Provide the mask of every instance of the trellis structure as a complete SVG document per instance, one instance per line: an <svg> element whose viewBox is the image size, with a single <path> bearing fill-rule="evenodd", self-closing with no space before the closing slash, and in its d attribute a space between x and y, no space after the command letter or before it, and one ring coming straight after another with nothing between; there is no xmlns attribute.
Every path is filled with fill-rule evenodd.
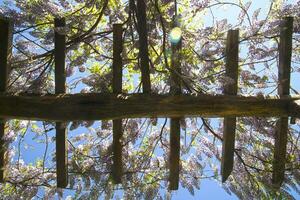
<svg viewBox="0 0 300 200"><path fill-rule="evenodd" d="M114 183L121 183L123 171L121 137L122 139L122 118L163 117L170 117L169 189L174 190L178 189L180 166L180 119L187 116L224 117L224 129L221 168L222 179L223 183L232 172L234 160L234 150L236 117L247 116L278 117L275 139L273 170L272 178L274 186L280 187L284 179L288 125L288 117L300 118L300 107L296 102L299 98L293 98L289 96L292 46L293 18L289 17L282 19L281 26L279 52L279 80L278 93L281 98L246 97L237 96L238 84L238 70L239 30L228 30L226 49L226 76L233 78L233 83L226 86L224 90L224 95L215 95L201 94L196 96L181 94L180 64L181 42L172 45L171 83L170 94L160 95L151 93L147 36L146 19L141 10L145 8L144 1L137 1L143 5L139 5L138 31L139 35L142 82L143 94L122 94L122 45L123 29L121 24L113 24L113 63L112 67L113 73L113 93L66 94L65 84L66 76L65 68L66 36L60 29L64 29L65 20L61 18L55 18L55 47L54 51L55 67L55 94L47 95L24 95L12 96L6 92L10 60L12 51L12 22L7 19L0 18L0 116L1 120L0 127L0 143L1 147L0 156L0 181L5 182L6 161L5 157L6 147L3 138L5 131L5 120L12 119L27 119L56 121L56 140L57 186L63 188L68 185L66 126L66 121L85 120L113 120L113 161L111 173Z"/></svg>

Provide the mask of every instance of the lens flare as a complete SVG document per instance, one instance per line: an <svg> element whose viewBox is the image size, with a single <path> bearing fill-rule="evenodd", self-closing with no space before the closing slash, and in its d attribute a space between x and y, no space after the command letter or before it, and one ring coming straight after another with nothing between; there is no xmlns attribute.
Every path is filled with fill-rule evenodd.
<svg viewBox="0 0 300 200"><path fill-rule="evenodd" d="M173 44L177 44L180 40L182 36L182 30L178 27L176 27L172 29L170 33L170 42Z"/></svg>

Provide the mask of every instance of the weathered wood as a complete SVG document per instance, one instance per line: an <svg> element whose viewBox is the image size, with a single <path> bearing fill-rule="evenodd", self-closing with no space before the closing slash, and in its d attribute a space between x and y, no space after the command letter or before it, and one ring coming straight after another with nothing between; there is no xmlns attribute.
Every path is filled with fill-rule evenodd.
<svg viewBox="0 0 300 200"><path fill-rule="evenodd" d="M278 188L281 186L284 180L285 167L286 155L287 135L288 129L288 118L286 117L282 117L277 121L276 125L275 134L275 143L274 154L273 167L272 182L275 187Z"/></svg>
<svg viewBox="0 0 300 200"><path fill-rule="evenodd" d="M10 60L12 52L12 37L13 23L8 19L4 18L0 18L0 93L4 93L6 92L8 79L10 68ZM5 120L1 119L0 120L0 173L0 182L4 182L5 181L6 169L5 170L6 164L6 153L7 147L3 138L4 138L5 134L5 124L6 126Z"/></svg>
<svg viewBox="0 0 300 200"><path fill-rule="evenodd" d="M55 60L55 93L57 94L61 94L66 92L66 86L65 88L66 78L65 62L66 48L66 35L64 34L65 26L65 19L63 18L55 18L55 48L54 52Z"/></svg>
<svg viewBox="0 0 300 200"><path fill-rule="evenodd" d="M279 56L278 80L279 82L278 89L278 93L281 98L290 94L290 79L291 67L292 45L293 23L293 17L286 17L281 21L280 30ZM288 131L288 117L282 117L278 120L277 124L275 138L275 147L274 154L273 169L272 182L275 187L280 187L284 180L284 176L286 156L287 135Z"/></svg>
<svg viewBox="0 0 300 200"><path fill-rule="evenodd" d="M68 155L67 151L68 147L67 140L67 135L66 124L62 122L56 122L56 157L57 177L57 187L63 188L67 187L68 183Z"/></svg>
<svg viewBox="0 0 300 200"><path fill-rule="evenodd" d="M289 95L290 93L290 80L291 66L292 46L293 23L293 17L286 17L288 18L284 18L281 22L280 29L280 33L279 54L279 58L278 79L279 83L278 88L278 93L280 96Z"/></svg>
<svg viewBox="0 0 300 200"><path fill-rule="evenodd" d="M224 85L224 94L231 95L237 95L238 83L238 75L239 47L239 30L229 30L227 35L226 54L226 58L225 56L226 61L225 68L226 68L226 72L225 73L226 77L230 78L232 82Z"/></svg>
<svg viewBox="0 0 300 200"><path fill-rule="evenodd" d="M121 56L123 44L122 38L123 34L122 24L114 24L113 27L113 85L112 83L113 89L113 93L117 94L122 93L122 56Z"/></svg>
<svg viewBox="0 0 300 200"><path fill-rule="evenodd" d="M170 144L169 167L169 189L172 190L178 190L179 182L180 160L180 117L175 117L177 118L171 118L170 121ZM182 42L181 40L176 44L172 44L171 46L172 50L171 65L172 72L171 70L171 77L170 94L176 95L180 95L181 93L181 77L179 76L181 73L181 62L180 64L181 56L181 50ZM174 24L173 27L174 27L178 24Z"/></svg>
<svg viewBox="0 0 300 200"><path fill-rule="evenodd" d="M13 33L12 35L13 28L13 24L11 20L4 18L0 18L0 71L0 93L4 92L6 91L9 73L10 68L10 64L9 62L12 55L12 39Z"/></svg>
<svg viewBox="0 0 300 200"><path fill-rule="evenodd" d="M234 117L225 117L223 123L223 134L222 151L221 168L222 182L225 182L231 173L233 169L234 158L235 138L236 122L236 118Z"/></svg>
<svg viewBox="0 0 300 200"><path fill-rule="evenodd" d="M137 14L137 27L139 38L139 55L140 59L141 75L143 89L143 93L149 93L151 92L150 73L149 64L148 43L148 32L147 28L146 11L146 5L145 0L137 0L137 10L136 8Z"/></svg>
<svg viewBox="0 0 300 200"><path fill-rule="evenodd" d="M7 145L5 143L4 139L3 139L5 135L5 122L0 122L0 138L1 136L0 143L0 181L2 184L5 180L6 176L6 167L7 161L6 157L7 151Z"/></svg>
<svg viewBox="0 0 300 200"><path fill-rule="evenodd" d="M225 73L228 78L232 79L232 83L226 84L224 88L224 94L229 95L237 95L238 83L238 63L239 41L239 30L229 30L227 35L226 54L226 73ZM235 141L236 121L236 117L229 117L224 119L224 129L222 151L221 170L222 178L222 182L225 182L231 173L233 169L234 157L234 145Z"/></svg>
<svg viewBox="0 0 300 200"><path fill-rule="evenodd" d="M55 59L55 94L62 94L66 92L66 88L65 84L66 80L65 64L66 44L66 36L64 32L65 26L65 18L55 18L55 49L54 53ZM56 156L57 178L57 186L61 188L65 188L68 184L68 166L67 143L67 133L65 123L57 122L56 125Z"/></svg>
<svg viewBox="0 0 300 200"><path fill-rule="evenodd" d="M296 98L285 97L281 99L269 99L253 97L248 97L221 95L201 95L197 96L183 95L137 94L125 94L121 95L113 94L89 93L87 94L71 94L36 96L32 95L20 96L12 96L0 94L0 118L10 118L49 121L66 121L89 120L104 120L125 118L158 117L179 117L192 116L215 117L240 117L244 116L273 117L279 116L284 117L292 116L296 117L300 117L300 106L296 102L300 97Z"/></svg>
<svg viewBox="0 0 300 200"><path fill-rule="evenodd" d="M122 34L123 36L122 24L114 24L113 27L113 93L116 94L120 94L122 91L122 59L121 55L122 51ZM122 130L122 119L115 119L117 120L113 120L113 157L112 174L112 178L114 183L117 184L121 183L122 173L123 175L122 165L123 167L122 158L122 146L121 141L123 133Z"/></svg>
<svg viewBox="0 0 300 200"><path fill-rule="evenodd" d="M113 156L112 175L112 179L115 185L121 183L123 172L122 150L122 146L121 141L123 133L122 128L122 119L117 119L113 120L113 142L112 146Z"/></svg>
<svg viewBox="0 0 300 200"><path fill-rule="evenodd" d="M182 118L171 118L170 121L170 146L169 165L169 189L172 190L178 190L179 184L179 180L180 164L179 166L180 158L180 119Z"/></svg>

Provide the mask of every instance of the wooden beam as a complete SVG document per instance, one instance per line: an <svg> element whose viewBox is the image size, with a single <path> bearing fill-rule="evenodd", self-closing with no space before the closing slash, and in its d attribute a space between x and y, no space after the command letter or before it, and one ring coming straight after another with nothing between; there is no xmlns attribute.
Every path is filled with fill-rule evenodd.
<svg viewBox="0 0 300 200"><path fill-rule="evenodd" d="M275 188L279 188L282 184L284 180L285 167L286 155L287 135L288 127L288 118L286 117L282 117L277 121L276 125L275 134L275 141L274 156L273 165L272 182Z"/></svg>
<svg viewBox="0 0 300 200"><path fill-rule="evenodd" d="M60 122L56 122L56 157L57 177L57 187L62 188L63 188L67 187L68 183L68 155L67 151L68 147L67 140L67 136L66 123Z"/></svg>
<svg viewBox="0 0 300 200"><path fill-rule="evenodd" d="M234 157L235 139L236 119L235 117L225 117L223 123L223 134L222 151L221 168L222 182L225 182L231 173L233 169Z"/></svg>
<svg viewBox="0 0 300 200"><path fill-rule="evenodd" d="M179 184L180 161L180 122L181 118L179 117L175 117L177 118L171 118L170 121L170 144L169 167L170 171L169 176L169 189L172 190L178 190ZM181 54L182 40L180 39L177 44L173 43L172 42L171 49L172 49L171 66L172 71L171 72L171 77L170 94L176 95L180 95L181 93L181 77L179 76L181 73L181 64L180 62L181 58ZM173 27L177 27L177 24L174 24ZM176 23L175 21L172 23Z"/></svg>
<svg viewBox="0 0 300 200"><path fill-rule="evenodd" d="M12 34L13 29L13 25L12 21L6 18L0 18L0 71L1 69L0 78L0 93L6 92L8 79L10 68L10 61L12 54L12 42L13 32Z"/></svg>
<svg viewBox="0 0 300 200"><path fill-rule="evenodd" d="M137 28L139 36L139 54L140 60L141 74L143 90L143 93L149 93L151 92L150 73L149 65L148 44L148 32L147 28L146 11L146 5L145 0L137 0L137 10L136 8L137 14Z"/></svg>
<svg viewBox="0 0 300 200"><path fill-rule="evenodd" d="M284 97L290 95L290 79L291 67L292 45L293 23L293 17L286 17L281 21L280 30L279 56L278 80L279 82L278 89L278 93L280 97ZM286 157L287 134L288 132L288 117L282 117L278 120L277 124L275 138L275 145L273 167L272 182L275 187L279 188L282 184L284 180L285 165Z"/></svg>
<svg viewBox="0 0 300 200"><path fill-rule="evenodd" d="M181 118L177 117L179 118L171 118L170 121L170 146L169 165L169 189L172 190L178 190L179 184L179 178L180 164L179 166L180 158L180 120Z"/></svg>
<svg viewBox="0 0 300 200"><path fill-rule="evenodd" d="M3 139L5 135L5 127L6 123L4 122L0 122L0 138L1 136L0 143L0 183L3 183L5 181L6 177L6 165L7 159L6 161L7 151L7 146L4 139Z"/></svg>
<svg viewBox="0 0 300 200"><path fill-rule="evenodd" d="M237 95L238 83L238 63L239 57L238 59L239 45L239 30L229 30L227 35L226 54L226 76L232 79L233 82L225 85L224 90L224 94L229 95ZM234 149L236 125L236 117L228 117L224 119L224 123L223 130L224 128L223 136L222 155L221 166L222 182L225 182L231 173L233 169L234 157Z"/></svg>
<svg viewBox="0 0 300 200"><path fill-rule="evenodd" d="M278 79L279 83L278 88L278 94L281 96L289 95L290 93L290 80L291 66L292 46L293 23L293 17L286 17L281 21L280 30L279 54L279 58Z"/></svg>
<svg viewBox="0 0 300 200"><path fill-rule="evenodd" d="M64 30L66 25L65 20L64 18L55 18L55 48L54 52L55 60L55 93L58 94L62 94L66 92L66 86L65 88L66 78L65 62L66 48L66 35L64 34Z"/></svg>
<svg viewBox="0 0 300 200"><path fill-rule="evenodd" d="M19 96L12 96L0 94L0 118L22 119L48 121L106 120L123 118L162 117L186 117L190 116L217 117L240 117L244 116L273 117L280 116L287 117L289 116L300 117L300 105L296 103L299 98L293 98L287 97L280 99L269 99L254 97L228 96L226 95L201 95L197 96L183 95L137 94L127 94L119 95L113 94L90 93L86 94L73 94L34 96L35 95Z"/></svg>
<svg viewBox="0 0 300 200"><path fill-rule="evenodd" d="M9 19L5 18L0 18L0 93L4 93L6 92L8 79L10 68L10 62L12 51L12 36L13 24ZM1 119L0 120L0 182L4 182L6 177L6 166L7 158L6 160L7 149L7 145L4 140L6 123L4 118L3 118Z"/></svg>
<svg viewBox="0 0 300 200"><path fill-rule="evenodd" d="M65 64L66 44L66 36L64 32L65 26L66 26L64 18L55 18L55 48L54 52L55 60L55 94L62 94L66 92L66 88L65 84L66 80ZM67 134L66 127L65 123L61 122L56 122L56 156L57 178L57 187L64 188L68 185L68 165L67 144Z"/></svg>
<svg viewBox="0 0 300 200"><path fill-rule="evenodd" d="M113 89L113 93L118 94L122 93L122 55L121 57L123 46L123 40L122 42L123 31L122 24L114 24L113 27L113 67L113 85L112 83Z"/></svg>
<svg viewBox="0 0 300 200"><path fill-rule="evenodd" d="M122 51L122 34L123 36L122 24L114 24L113 27L113 92L114 94L118 94L122 93L122 59L121 55ZM112 178L114 183L117 184L121 183L121 180L123 172L122 167L123 167L122 158L122 146L121 141L123 133L122 130L122 119L117 119L113 120L113 157L112 174Z"/></svg>

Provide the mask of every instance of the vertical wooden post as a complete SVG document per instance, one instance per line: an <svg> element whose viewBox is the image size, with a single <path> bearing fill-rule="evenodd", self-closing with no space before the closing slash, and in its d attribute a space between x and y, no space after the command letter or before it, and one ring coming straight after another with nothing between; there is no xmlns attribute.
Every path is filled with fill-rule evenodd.
<svg viewBox="0 0 300 200"><path fill-rule="evenodd" d="M10 67L10 62L9 64L12 54L12 44L13 32L12 34L13 29L13 25L12 21L6 18L0 18L0 71L1 69L0 78L0 92L6 92L7 84L9 75Z"/></svg>
<svg viewBox="0 0 300 200"><path fill-rule="evenodd" d="M148 33L147 29L146 12L146 5L145 0L137 0L137 20L138 28L137 26L139 37L139 52L141 71L142 77L143 93L149 93L151 92L150 73L149 65L148 44Z"/></svg>
<svg viewBox="0 0 300 200"><path fill-rule="evenodd" d="M286 96L290 94L290 77L291 67L292 45L293 23L293 17L287 17L282 20L280 27L280 33L279 54L279 58L278 79L279 83L278 88L278 94L282 97ZM276 126L275 137L275 145L273 167L272 182L275 187L280 187L284 180L284 176L286 156L287 135L288 129L288 117L281 117L277 122Z"/></svg>
<svg viewBox="0 0 300 200"><path fill-rule="evenodd" d="M114 24L113 27L113 93L117 94L122 93L122 59L121 55L122 51L122 34L123 36L122 24ZM117 184L121 183L122 173L123 173L122 169L123 165L122 160L122 148L121 139L123 134L122 129L122 119L115 119L117 120L113 120L113 159L112 174L112 178L114 183Z"/></svg>
<svg viewBox="0 0 300 200"><path fill-rule="evenodd" d="M55 61L55 94L62 94L66 92L66 88L65 84L66 80L65 64L66 44L65 26L66 24L64 18L55 18L55 49L54 53ZM60 122L56 122L56 149L57 183L57 187L64 188L68 185L68 165L67 144L67 140L66 123Z"/></svg>
<svg viewBox="0 0 300 200"><path fill-rule="evenodd" d="M12 39L13 33L12 35L13 26L12 22L8 19L4 18L0 18L0 93L4 93L6 92L8 79L10 68L10 62L12 51ZM5 143L4 139L5 133L5 119L0 119L0 182L4 182L5 181L6 169L5 170L7 160L6 155L7 157L7 151L6 153L7 146Z"/></svg>
<svg viewBox="0 0 300 200"><path fill-rule="evenodd" d="M180 118L171 118L170 121L170 146L169 165L169 171L170 169L169 176L169 189L172 190L178 190L179 184L179 176L180 164L179 166L180 158Z"/></svg>
<svg viewBox="0 0 300 200"><path fill-rule="evenodd" d="M238 81L238 63L239 41L239 30L229 30L227 35L226 54L226 76L232 79L232 83L225 85L224 92L227 95L237 95ZM224 117L224 123L223 127L224 129L222 150L221 171L222 178L222 182L225 182L233 170L234 154L235 133L236 129L236 117Z"/></svg>
<svg viewBox="0 0 300 200"><path fill-rule="evenodd" d="M180 117L175 117L177 118L171 118L170 121L170 146L169 165L170 169L169 178L169 189L172 190L178 190L179 185L180 157ZM181 68L180 70L181 65L180 61L181 59L181 55L182 39L180 39L177 44L173 43L171 44L172 52L171 65L172 69L171 74L171 78L170 93L176 95L180 95L181 93L181 77L179 76L181 73ZM175 20L177 20L175 18L173 23L174 23L173 27L179 26Z"/></svg>
<svg viewBox="0 0 300 200"><path fill-rule="evenodd" d="M66 47L66 36L64 32L66 24L64 18L55 18L55 50L54 54L55 58L55 93L58 94L62 94L66 92L66 88L65 84L66 80L65 61Z"/></svg>

